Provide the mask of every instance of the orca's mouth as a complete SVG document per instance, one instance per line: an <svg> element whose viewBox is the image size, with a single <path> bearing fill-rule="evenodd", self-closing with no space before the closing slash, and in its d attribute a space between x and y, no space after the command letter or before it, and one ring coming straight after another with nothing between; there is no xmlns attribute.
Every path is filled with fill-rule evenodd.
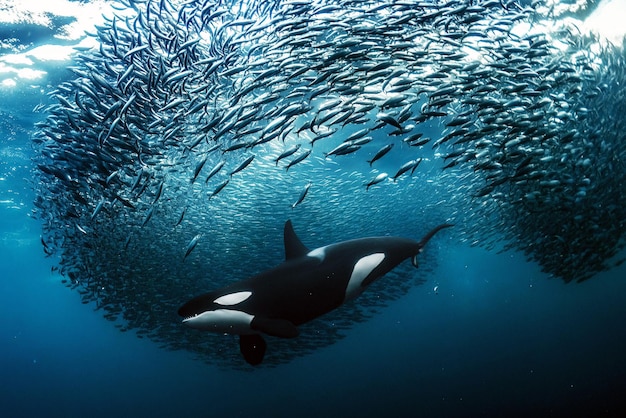
<svg viewBox="0 0 626 418"><path fill-rule="evenodd" d="M199 310L194 308L193 306L186 306L189 304L186 304L182 306L176 311L179 316L184 318L185 320L196 316L199 314Z"/></svg>

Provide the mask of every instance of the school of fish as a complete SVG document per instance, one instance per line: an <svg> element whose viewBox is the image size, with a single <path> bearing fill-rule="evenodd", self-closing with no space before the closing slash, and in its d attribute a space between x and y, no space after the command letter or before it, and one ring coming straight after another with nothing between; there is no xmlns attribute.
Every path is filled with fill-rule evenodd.
<svg viewBox="0 0 626 418"><path fill-rule="evenodd" d="M553 23L554 11L541 1L469 0L436 1L346 0L117 0L116 13L93 33L100 47L80 51L71 69L71 76L50 93L52 101L34 139L38 172L36 214L42 223L44 252L55 257L66 282L124 330L132 329L170 348L192 350L204 359L238 367L239 358L221 339L194 334L179 326L175 307L192 295L250 275L282 258L280 227L288 217L329 243L336 230L360 236L366 231L415 237L441 221L455 223L454 241L500 250L520 250L552 277L580 282L623 262L626 209L626 57L623 48L579 32L574 25ZM271 342L278 350L265 362L279 364L337 340L345 330L425 278L428 270L400 270L353 306L307 327L296 343L287 340ZM425 254L433 265L437 257Z"/></svg>

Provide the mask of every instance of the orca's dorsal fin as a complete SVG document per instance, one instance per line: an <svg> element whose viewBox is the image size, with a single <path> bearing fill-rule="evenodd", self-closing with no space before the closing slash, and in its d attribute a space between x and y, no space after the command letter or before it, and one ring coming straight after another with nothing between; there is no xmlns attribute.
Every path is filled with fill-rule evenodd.
<svg viewBox="0 0 626 418"><path fill-rule="evenodd" d="M300 240L295 233L293 228L292 223L289 219L285 224L284 229L284 240L285 254L286 260L289 260L297 258L302 257L309 253L310 251Z"/></svg>

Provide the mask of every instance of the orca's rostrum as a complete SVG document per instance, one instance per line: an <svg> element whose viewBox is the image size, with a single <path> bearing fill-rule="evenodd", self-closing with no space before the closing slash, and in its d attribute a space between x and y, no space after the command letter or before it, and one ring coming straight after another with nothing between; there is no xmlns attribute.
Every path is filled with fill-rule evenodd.
<svg viewBox="0 0 626 418"><path fill-rule="evenodd" d="M417 267L417 257L429 240L439 231L453 225L442 224L433 229L419 242L407 238L383 236L350 240L310 250L300 241L293 229L292 223L289 219L284 225L284 241L286 261L276 267L245 280L237 282L213 292L196 297L185 304L177 312L184 318L183 323L193 328L221 333L236 334L240 336L240 350L248 364L256 365L262 362L266 349L266 343L261 334L284 338L293 338L299 334L297 326L312 320L359 296L371 283L390 271L407 258L411 258L413 266Z"/></svg>

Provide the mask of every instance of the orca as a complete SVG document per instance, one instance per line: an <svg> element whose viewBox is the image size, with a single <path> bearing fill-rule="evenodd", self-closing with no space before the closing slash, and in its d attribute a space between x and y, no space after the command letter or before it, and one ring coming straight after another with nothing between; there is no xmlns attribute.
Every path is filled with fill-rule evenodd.
<svg viewBox="0 0 626 418"><path fill-rule="evenodd" d="M284 227L285 261L276 267L249 278L191 299L178 310L178 314L184 318L183 323L189 327L213 332L239 335L240 350L245 360L252 365L260 365L265 354L266 344L262 334L284 338L298 337L299 332L297 327L335 309L360 295L366 287L410 257L413 265L417 267L417 257L430 239L439 231L453 225L442 224L434 228L418 242L407 238L384 236L355 239L341 242L310 250L302 243L295 233L291 221L287 220Z"/></svg>

